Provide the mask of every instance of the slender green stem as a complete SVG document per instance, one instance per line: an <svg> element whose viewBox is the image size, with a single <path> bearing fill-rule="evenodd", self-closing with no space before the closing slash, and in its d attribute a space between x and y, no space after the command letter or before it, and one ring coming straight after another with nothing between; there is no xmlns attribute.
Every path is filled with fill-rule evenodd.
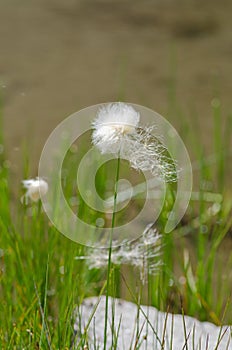
<svg viewBox="0 0 232 350"><path fill-rule="evenodd" d="M106 350L107 332L107 326L108 312L108 308L109 290L110 286L111 266L112 244L113 230L114 230L116 214L117 197L118 191L118 184L120 169L120 152L119 152L117 160L117 165L115 182L114 197L114 203L112 217L111 227L109 245L108 263L107 274L107 289L106 293L105 312L105 316L104 335L104 350Z"/></svg>

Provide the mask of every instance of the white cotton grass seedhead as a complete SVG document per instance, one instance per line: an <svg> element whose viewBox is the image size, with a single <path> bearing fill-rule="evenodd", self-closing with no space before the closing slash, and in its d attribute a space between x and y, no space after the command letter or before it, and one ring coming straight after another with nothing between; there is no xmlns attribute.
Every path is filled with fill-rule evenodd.
<svg viewBox="0 0 232 350"><path fill-rule="evenodd" d="M176 182L178 173L176 162L170 157L167 149L161 139L162 135L154 136L155 126L143 127L139 125L140 119L140 115L131 105L119 102L117 103L112 103L102 107L98 112L96 118L92 124L93 128L92 141L95 146L99 149L102 154L110 153L128 161L131 167L139 171L146 172L150 172L151 174L168 182Z"/></svg>
<svg viewBox="0 0 232 350"><path fill-rule="evenodd" d="M38 178L34 179L23 180L22 183L24 187L27 190L23 197L22 196L21 201L28 205L29 200L33 201L31 202L36 202L43 196L47 193L48 189L48 183L44 180L42 178L36 177Z"/></svg>
<svg viewBox="0 0 232 350"><path fill-rule="evenodd" d="M92 124L94 130L92 136L92 142L103 154L107 153L118 154L122 148L126 147L127 141L127 136L135 132L140 120L140 114L131 106L127 104L120 102L115 103L111 103L100 108L97 114L96 118Z"/></svg>
<svg viewBox="0 0 232 350"><path fill-rule="evenodd" d="M125 243L120 246L116 248L112 248L111 260L112 264L117 265L130 265L135 267L139 269L142 282L145 282L146 276L146 272L150 274L155 274L161 264L160 256L161 254L161 237L156 229L153 228L153 224L149 224L144 231L141 237L134 241ZM88 265L89 270L96 269L105 268L107 265L109 256L107 249L97 249L89 248L86 256L78 256L74 259L79 260L86 260Z"/></svg>
<svg viewBox="0 0 232 350"><path fill-rule="evenodd" d="M134 142L130 142L130 149L127 149L127 155L126 155L129 159L131 166L135 169L141 171L149 171L155 176L163 179L167 182L175 182L178 176L177 163L170 157L167 149L159 136L154 136L155 125L150 127L138 128L136 134L132 136Z"/></svg>

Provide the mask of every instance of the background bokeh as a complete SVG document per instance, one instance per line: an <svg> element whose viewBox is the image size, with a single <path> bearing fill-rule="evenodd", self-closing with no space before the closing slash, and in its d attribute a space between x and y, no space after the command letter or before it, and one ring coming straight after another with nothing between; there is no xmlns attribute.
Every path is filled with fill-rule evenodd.
<svg viewBox="0 0 232 350"><path fill-rule="evenodd" d="M213 128L212 111L212 101L219 97L222 108L222 121L231 112L232 60L231 1L206 0L202 1L170 0L64 0L2 0L0 6L0 35L1 39L0 70L0 85L4 111L4 131L7 151L13 173L20 173L22 165L22 148L26 146L29 150L29 157L34 167L31 176L36 175L39 157L46 139L57 124L73 112L90 105L103 102L122 100L147 106L165 116L181 134L193 160L189 139L182 130L184 126L191 130L197 119L199 136L210 155Z"/></svg>

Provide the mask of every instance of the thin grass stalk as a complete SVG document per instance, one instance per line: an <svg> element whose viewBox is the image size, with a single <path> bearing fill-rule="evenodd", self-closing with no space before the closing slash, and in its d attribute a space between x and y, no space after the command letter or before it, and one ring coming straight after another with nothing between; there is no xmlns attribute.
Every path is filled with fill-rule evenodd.
<svg viewBox="0 0 232 350"><path fill-rule="evenodd" d="M188 340L190 333L189 334L187 337L187 331L185 321L184 314L184 310L182 305L182 313L183 327L184 331L185 343L183 347L183 350L186 348L186 350L188 350Z"/></svg>
<svg viewBox="0 0 232 350"><path fill-rule="evenodd" d="M195 322L193 328L192 343L192 350L195 350L195 333L196 329Z"/></svg>
<svg viewBox="0 0 232 350"><path fill-rule="evenodd" d="M45 283L44 300L44 309L43 311L42 306L40 303L40 307L42 319L42 324L40 340L40 345L41 347L41 343L43 336L43 332L45 332L46 337L49 348L51 348L50 337L49 333L49 329L47 325L46 324L45 316L47 301L47 296L48 278L48 274L49 260L49 256L48 254L47 265L46 272Z"/></svg>
<svg viewBox="0 0 232 350"><path fill-rule="evenodd" d="M173 344L174 330L174 314L172 313L171 327L171 331L170 346L170 350L174 349L173 348Z"/></svg>
<svg viewBox="0 0 232 350"><path fill-rule="evenodd" d="M137 304L137 308L136 323L136 344L139 336L140 330L140 322L139 324L140 312L141 299L142 291L142 287L143 286L139 285L138 290L138 297L137 301L138 300L136 304Z"/></svg>
<svg viewBox="0 0 232 350"><path fill-rule="evenodd" d="M50 336L49 329L46 322L45 317L45 312L42 307L41 301L39 296L38 289L35 282L34 281L34 286L35 290L39 305L40 312L42 319L42 327L40 337L39 347L41 348L42 342L43 331L45 334L48 345L48 348L51 349L52 349L50 341ZM47 293L47 287L45 285L46 292L44 293ZM45 297L46 299L46 294ZM45 304L45 299L44 302Z"/></svg>
<svg viewBox="0 0 232 350"><path fill-rule="evenodd" d="M96 346L97 342L96 332L95 325L95 319L94 317L93 324L93 331L94 335L93 333L94 337L94 350L97 350Z"/></svg>
<svg viewBox="0 0 232 350"><path fill-rule="evenodd" d="M135 302L138 307L139 307L140 311L146 319L157 340L160 346L162 345L162 343L158 335L158 333L154 328L152 324L148 318L146 314L141 307L137 304L137 300L136 297L129 286L124 276L122 274L122 278L131 296L133 301Z"/></svg>
<svg viewBox="0 0 232 350"><path fill-rule="evenodd" d="M120 150L118 156L117 161L117 165L115 182L114 199L114 204L112 218L111 228L109 250L108 260L107 277L107 284L106 289L107 287L106 295L105 312L105 316L104 335L104 348L102 349L106 350L107 333L107 329L108 309L109 289L110 285L111 267L112 243L113 232L115 224L115 223L117 199L118 189L118 184L120 169Z"/></svg>
<svg viewBox="0 0 232 350"><path fill-rule="evenodd" d="M165 346L165 335L167 327L167 322L169 313L169 309L168 309L165 316L164 328L163 329L162 341L161 350L164 350Z"/></svg>
<svg viewBox="0 0 232 350"><path fill-rule="evenodd" d="M231 338L228 338L227 347L226 345L226 350L229 350L229 347L231 343ZM231 335L232 335L232 331L230 330Z"/></svg>
<svg viewBox="0 0 232 350"><path fill-rule="evenodd" d="M77 345L77 350L82 344L83 340L84 338L84 341L87 336L87 332L91 322L94 316L98 306L99 305L102 294L106 287L106 283L108 282L105 282L100 292L99 296L98 301L94 307L89 318L86 326L85 326L83 334L78 344ZM73 347L75 344L73 341L72 347L69 349L73 349Z"/></svg>
<svg viewBox="0 0 232 350"><path fill-rule="evenodd" d="M111 328L112 340L111 345L112 349L113 349L115 333L114 324L115 326L115 301L114 297L116 296L115 279L115 271L113 267L112 272L112 286L113 298L111 300L111 305L112 319Z"/></svg>
<svg viewBox="0 0 232 350"><path fill-rule="evenodd" d="M223 329L221 325L217 341L216 346L214 350L217 350L222 340L229 328L230 327L226 327L223 333L222 331Z"/></svg>
<svg viewBox="0 0 232 350"><path fill-rule="evenodd" d="M121 327L122 316L121 314L120 318L116 334L115 339L115 341L113 345L113 349L116 350L117 350L117 344L119 336L120 327Z"/></svg>
<svg viewBox="0 0 232 350"><path fill-rule="evenodd" d="M143 340L143 339L139 342L142 332L146 322L146 320L144 320L144 321L139 331L138 329L136 335L135 344L133 350L136 350L140 348L142 344Z"/></svg>
<svg viewBox="0 0 232 350"><path fill-rule="evenodd" d="M205 350L208 350L209 348L209 335L207 335L206 340L206 346Z"/></svg>

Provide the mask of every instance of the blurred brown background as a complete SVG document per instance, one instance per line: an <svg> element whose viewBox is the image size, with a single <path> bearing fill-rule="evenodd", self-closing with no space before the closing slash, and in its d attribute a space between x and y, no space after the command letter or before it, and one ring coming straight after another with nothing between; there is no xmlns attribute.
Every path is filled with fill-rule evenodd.
<svg viewBox="0 0 232 350"><path fill-rule="evenodd" d="M21 148L24 143L28 144L30 158L36 167L42 147L50 133L57 124L73 112L90 105L103 102L122 100L144 105L153 109L168 118L180 133L183 122L191 129L197 117L200 126L199 134L211 153L211 135L213 126L211 105L212 99L216 96L220 98L222 109L222 116L227 116L232 107L231 95L232 81L231 71L232 53L231 11L232 5L230 1L207 0L201 1L155 0L25 0L1 0L0 5L0 84L3 101L4 130L8 154L15 172L22 167ZM188 138L181 134L188 148Z"/></svg>

